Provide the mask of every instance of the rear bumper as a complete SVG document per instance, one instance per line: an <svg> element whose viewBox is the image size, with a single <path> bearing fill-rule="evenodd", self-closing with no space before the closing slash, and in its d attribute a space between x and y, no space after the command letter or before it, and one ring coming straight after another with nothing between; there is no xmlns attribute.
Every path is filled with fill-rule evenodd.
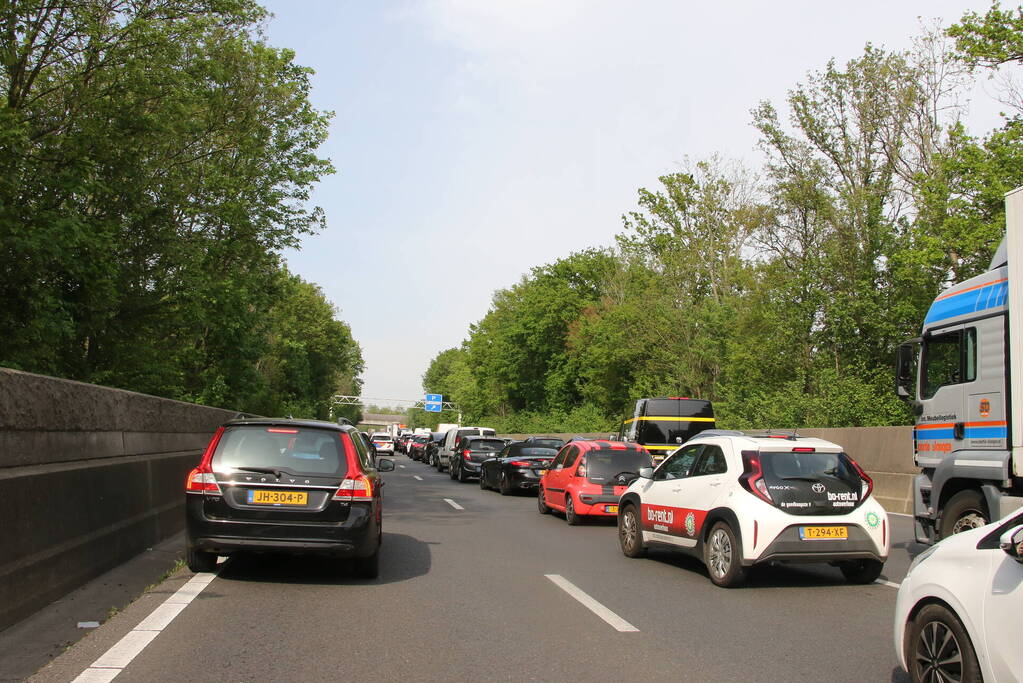
<svg viewBox="0 0 1023 683"><path fill-rule="evenodd" d="M824 539L802 540L799 535L799 525L790 526L780 533L759 556L752 560L744 560L743 565L749 565L771 561L805 563L865 559L872 559L884 562L888 556L881 553L873 540L860 526L847 525L849 537L845 539Z"/></svg>
<svg viewBox="0 0 1023 683"><path fill-rule="evenodd" d="M365 557L373 554L379 546L379 531L376 519L376 504L352 504L347 521L335 523L298 524L230 519L211 519L204 514L202 496L188 495L186 499L186 542L190 548L225 555L241 551L323 555L334 557Z"/></svg>
<svg viewBox="0 0 1023 683"><path fill-rule="evenodd" d="M618 513L616 509L610 512L606 511L606 506L611 505L618 506L619 498L614 496L604 496L597 495L591 497L602 501L587 504L580 500L576 506L576 513L580 515L602 517L607 517L616 518ZM605 497L609 500L604 501Z"/></svg>

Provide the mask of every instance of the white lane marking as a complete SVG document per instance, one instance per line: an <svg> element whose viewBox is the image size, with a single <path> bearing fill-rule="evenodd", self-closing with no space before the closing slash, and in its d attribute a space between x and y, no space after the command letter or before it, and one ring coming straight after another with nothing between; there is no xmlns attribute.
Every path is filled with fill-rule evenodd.
<svg viewBox="0 0 1023 683"><path fill-rule="evenodd" d="M87 669L74 679L74 683L106 683L112 680L169 625L172 621L217 576L213 573L201 573L196 575L162 603L137 626L123 637L102 655Z"/></svg>
<svg viewBox="0 0 1023 683"><path fill-rule="evenodd" d="M619 632L639 632L639 629L629 623L594 599L562 576L555 574L547 574L546 577L563 590L578 601Z"/></svg>
<svg viewBox="0 0 1023 683"><path fill-rule="evenodd" d="M404 469L407 467L404 465L399 465L399 468Z"/></svg>
<svg viewBox="0 0 1023 683"><path fill-rule="evenodd" d="M416 480L423 481L423 479L422 477L418 475L414 475L414 477Z"/></svg>
<svg viewBox="0 0 1023 683"><path fill-rule="evenodd" d="M893 582L880 579L876 579L875 583L886 586L898 589L901 584Z"/></svg>
<svg viewBox="0 0 1023 683"><path fill-rule="evenodd" d="M444 501L446 502L452 507L457 510L464 510L464 507L463 507L459 504L451 499L445 497Z"/></svg>

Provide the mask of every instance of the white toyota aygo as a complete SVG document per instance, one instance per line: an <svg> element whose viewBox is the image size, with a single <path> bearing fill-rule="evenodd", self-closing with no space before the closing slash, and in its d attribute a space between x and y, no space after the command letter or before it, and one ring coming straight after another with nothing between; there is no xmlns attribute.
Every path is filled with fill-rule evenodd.
<svg viewBox="0 0 1023 683"><path fill-rule="evenodd" d="M947 537L917 556L900 586L896 602L894 630L894 645L901 662L913 681L1007 682L1023 680L1023 642L1020 638L1020 625L1023 618L1023 511L1018 510L997 522Z"/></svg>
<svg viewBox="0 0 1023 683"><path fill-rule="evenodd" d="M870 583L879 578L890 549L886 512L872 496L873 482L839 445L819 439L794 436L754 436L732 431L708 430L687 442L653 470L645 468L620 499L618 515L619 542L624 555L638 558L648 546L661 546L685 552L703 560L713 583L726 587L742 585L749 567L764 562L825 562L837 565L849 582Z"/></svg>

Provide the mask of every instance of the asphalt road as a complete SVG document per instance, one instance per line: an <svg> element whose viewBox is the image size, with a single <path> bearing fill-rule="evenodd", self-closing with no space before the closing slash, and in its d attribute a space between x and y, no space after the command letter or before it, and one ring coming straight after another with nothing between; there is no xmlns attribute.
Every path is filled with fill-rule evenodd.
<svg viewBox="0 0 1023 683"><path fill-rule="evenodd" d="M399 454L397 470L386 475L382 572L378 581L356 581L338 562L286 557L236 557L221 563L217 576L118 674L116 681L306 681L351 678L487 681L670 681L879 681L904 680L890 642L896 590L889 585L848 586L837 569L826 566L765 567L754 571L746 588L725 591L711 584L701 563L677 554L655 552L640 560L621 555L613 522L570 527L558 515L539 516L533 497L482 492L475 482L460 484ZM72 681L193 576L186 569L89 635L33 678L39 681ZM916 550L908 517L891 516L894 544L884 579L898 584ZM554 581L570 582L635 630L621 632L575 599Z"/></svg>

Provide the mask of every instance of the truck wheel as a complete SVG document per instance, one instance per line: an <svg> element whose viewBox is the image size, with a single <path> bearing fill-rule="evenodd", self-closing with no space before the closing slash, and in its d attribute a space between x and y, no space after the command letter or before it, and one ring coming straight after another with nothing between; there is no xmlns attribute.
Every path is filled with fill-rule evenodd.
<svg viewBox="0 0 1023 683"><path fill-rule="evenodd" d="M940 533L940 538L945 538L954 534L987 525L991 519L981 492L974 490L964 490L954 495L945 506L941 516Z"/></svg>

